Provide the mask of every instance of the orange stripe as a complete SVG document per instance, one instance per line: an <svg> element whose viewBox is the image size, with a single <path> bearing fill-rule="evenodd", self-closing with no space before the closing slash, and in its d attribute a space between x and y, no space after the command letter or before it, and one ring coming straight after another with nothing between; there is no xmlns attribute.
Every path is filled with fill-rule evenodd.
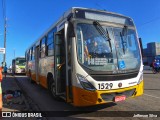
<svg viewBox="0 0 160 120"><path fill-rule="evenodd" d="M46 88L47 88L47 78L45 76L39 75L40 85L41 85Z"/></svg>
<svg viewBox="0 0 160 120"><path fill-rule="evenodd" d="M34 72L32 75L32 81L33 79L36 83L36 74Z"/></svg>
<svg viewBox="0 0 160 120"><path fill-rule="evenodd" d="M97 92L93 92L82 89L77 87L73 87L72 91L73 89L73 102L74 106L89 106L97 104L98 93Z"/></svg>

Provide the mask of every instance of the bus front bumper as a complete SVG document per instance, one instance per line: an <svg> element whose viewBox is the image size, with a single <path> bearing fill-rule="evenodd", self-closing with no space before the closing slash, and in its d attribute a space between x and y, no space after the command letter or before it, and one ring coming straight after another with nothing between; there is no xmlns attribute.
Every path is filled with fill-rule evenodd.
<svg viewBox="0 0 160 120"><path fill-rule="evenodd" d="M101 90L91 91L85 90L77 87L73 87L73 105L76 106L82 107L83 106L90 106L94 105L107 103L111 102L115 102L115 100L114 100L116 96L126 96L126 99L132 97L134 97L139 96L143 94L143 83L144 85L143 81L138 85L126 88L119 89L113 90L108 90L104 91L104 90L99 91Z"/></svg>

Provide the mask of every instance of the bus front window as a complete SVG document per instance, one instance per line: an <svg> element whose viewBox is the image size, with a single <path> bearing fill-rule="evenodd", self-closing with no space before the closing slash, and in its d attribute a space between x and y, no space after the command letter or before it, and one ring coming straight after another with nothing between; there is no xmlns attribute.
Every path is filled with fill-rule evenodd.
<svg viewBox="0 0 160 120"><path fill-rule="evenodd" d="M140 65L140 54L137 41L136 36L136 34L134 30L130 29L128 29L125 33L124 35L123 30L123 28L115 28L113 29L114 33L114 37L116 49L118 60L118 66L120 70L123 69L135 69L139 67Z"/></svg>
<svg viewBox="0 0 160 120"><path fill-rule="evenodd" d="M90 24L79 23L78 25L77 23L77 46L78 58L79 62L88 68L93 70L111 71L115 70L117 67L117 59L114 53L116 51L112 51L110 43L110 41L108 41L108 38L102 35L100 31L94 26L96 25ZM109 33L111 32L111 28L109 28L107 29Z"/></svg>
<svg viewBox="0 0 160 120"><path fill-rule="evenodd" d="M131 29L102 26L96 26L93 24L82 23L78 23L76 31L77 35L77 51L78 59L79 63L88 68L92 70L99 71L107 71L124 70L137 69L140 65L140 57L138 45L135 31Z"/></svg>
<svg viewBox="0 0 160 120"><path fill-rule="evenodd" d="M16 60L16 64L20 66L24 66L26 62L25 59L18 59L20 60Z"/></svg>

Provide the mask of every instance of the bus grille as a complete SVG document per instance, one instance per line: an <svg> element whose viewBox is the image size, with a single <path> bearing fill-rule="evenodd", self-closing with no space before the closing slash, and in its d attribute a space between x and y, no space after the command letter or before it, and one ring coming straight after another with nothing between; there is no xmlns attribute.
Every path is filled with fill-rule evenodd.
<svg viewBox="0 0 160 120"><path fill-rule="evenodd" d="M134 93L136 89L130 89L132 90L128 90L120 93L117 92L113 93L102 93L101 96L103 100L108 101L114 101L115 96L119 96L124 95L127 97L125 98L132 96Z"/></svg>
<svg viewBox="0 0 160 120"><path fill-rule="evenodd" d="M95 75L91 74L91 77L97 81L110 81L123 80L137 77L138 73L138 72L134 73L126 74L112 75L97 75L93 74Z"/></svg>

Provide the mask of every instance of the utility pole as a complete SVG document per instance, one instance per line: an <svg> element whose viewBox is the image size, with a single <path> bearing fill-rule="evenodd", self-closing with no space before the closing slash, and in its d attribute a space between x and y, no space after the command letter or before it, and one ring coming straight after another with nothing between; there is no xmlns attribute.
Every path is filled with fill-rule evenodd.
<svg viewBox="0 0 160 120"><path fill-rule="evenodd" d="M7 65L6 64L6 30L7 24L6 11L6 7L5 0L2 0L2 9L4 22L4 46L5 52L3 58L3 66Z"/></svg>
<svg viewBox="0 0 160 120"><path fill-rule="evenodd" d="M7 27L6 22L7 21L5 17L4 24L4 43L5 53L3 57L3 61L4 67L6 64L6 25Z"/></svg>

